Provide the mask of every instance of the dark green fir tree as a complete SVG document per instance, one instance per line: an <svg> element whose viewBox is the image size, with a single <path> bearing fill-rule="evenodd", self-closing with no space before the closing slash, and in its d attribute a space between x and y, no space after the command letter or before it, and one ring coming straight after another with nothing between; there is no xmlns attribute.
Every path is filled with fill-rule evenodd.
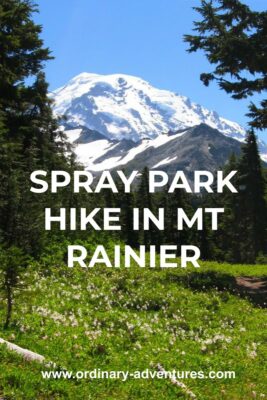
<svg viewBox="0 0 267 400"><path fill-rule="evenodd" d="M221 89L225 90L228 93L235 99L242 99L266 91L267 85L266 75L267 73L267 50L266 46L267 34L267 11L254 11L248 5L243 3L239 0L201 0L201 5L193 8L200 14L200 20L194 23L194 30L196 34L185 35L185 40L189 45L189 52L194 52L199 50L203 50L210 64L214 65L214 71L207 73L202 73L200 77L204 84L208 86L211 81L216 81ZM260 105L251 104L249 114L251 118L250 125L261 130L267 128L267 99L260 101Z"/></svg>
<svg viewBox="0 0 267 400"><path fill-rule="evenodd" d="M51 58L49 50L43 46L43 42L40 37L41 27L33 21L33 13L37 11L36 7L30 0L1 0L0 7L0 140L1 147L0 158L0 245L2 249L2 254L7 254L8 261L0 263L4 268L5 293L8 293L8 302L12 301L12 292L16 284L22 262L15 261L16 257L12 253L20 254L19 259L23 259L23 254L37 256L41 251L45 235L43 217L43 201L48 205L54 202L52 198L45 196L40 197L30 191L30 173L36 169L68 169L68 163L64 153L64 146L62 140L56 140L58 135L57 122L52 115L51 102L48 96L47 85L43 71L43 64ZM6 322L7 327L11 317L11 308Z"/></svg>
<svg viewBox="0 0 267 400"><path fill-rule="evenodd" d="M262 170L262 165L259 154L256 137L254 131L250 130L247 134L246 142L242 149L242 153L239 164L239 219L238 223L240 228L240 235L241 259L242 262L254 262L259 253L267 253L266 241L267 221L267 214L265 196L265 183Z"/></svg>

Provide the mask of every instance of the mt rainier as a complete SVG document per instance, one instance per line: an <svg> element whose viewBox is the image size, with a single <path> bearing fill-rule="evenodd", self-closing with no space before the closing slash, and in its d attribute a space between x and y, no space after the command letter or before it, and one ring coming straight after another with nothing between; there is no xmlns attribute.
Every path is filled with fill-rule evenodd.
<svg viewBox="0 0 267 400"><path fill-rule="evenodd" d="M217 113L192 102L188 98L169 91L155 88L145 81L136 77L122 74L102 75L83 73L72 79L64 86L54 91L52 95L55 101L55 113L59 115L66 114L68 118L68 123L74 127L83 126L101 133L110 139L129 139L135 141L145 138L154 138L160 134L190 127L203 123L219 130L225 134L238 139L243 139L244 131L242 127L236 123L220 117Z"/></svg>
<svg viewBox="0 0 267 400"><path fill-rule="evenodd" d="M179 160L183 159L183 168L187 157L188 161L187 169L191 168L190 161L194 148L198 145L197 155L203 166L214 168L220 163L225 162L230 152L240 150L240 142L244 141L245 135L244 129L238 124L219 116L215 111L211 111L195 103L191 102L189 98L169 91L155 88L140 78L123 74L102 75L89 73L82 73L72 79L64 86L51 93L51 97L54 101L54 113L59 116L66 116L65 130L68 140L75 145L75 151L80 161L89 169L96 171L113 168L119 165L134 165L134 159L138 160L139 169L147 163L150 168L167 166L172 169L179 164ZM267 145L260 140L259 144L262 157L267 160ZM190 153L186 153L186 149L190 149ZM199 167L197 162L193 168ZM165 157L160 158L163 152ZM202 127L194 130L197 126Z"/></svg>

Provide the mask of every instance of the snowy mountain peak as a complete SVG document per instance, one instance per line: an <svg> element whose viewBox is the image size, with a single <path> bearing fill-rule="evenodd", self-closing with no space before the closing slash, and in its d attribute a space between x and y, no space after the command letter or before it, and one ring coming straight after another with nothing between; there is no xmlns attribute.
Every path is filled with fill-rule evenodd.
<svg viewBox="0 0 267 400"><path fill-rule="evenodd" d="M122 74L101 75L83 72L72 79L64 86L56 90L51 94L55 102L54 110L57 115L67 115L69 124L73 127L83 126L99 132L109 139L119 140L124 139L129 139L137 142L145 138L155 138L163 133L180 130L203 123L219 130L226 135L242 141L244 137L244 129L236 123L221 117L215 112L207 109L193 102L188 98L169 91L155 88L143 79L133 76Z"/></svg>

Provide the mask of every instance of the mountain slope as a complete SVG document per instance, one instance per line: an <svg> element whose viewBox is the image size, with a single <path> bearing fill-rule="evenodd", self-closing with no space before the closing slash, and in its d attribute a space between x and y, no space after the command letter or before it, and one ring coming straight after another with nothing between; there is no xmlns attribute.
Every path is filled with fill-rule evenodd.
<svg viewBox="0 0 267 400"><path fill-rule="evenodd" d="M127 169L131 170L138 169L139 165L147 166L150 169L157 169L165 171L171 176L177 170L182 170L190 176L195 170L208 170L213 172L225 165L231 153L240 154L241 143L231 138L227 137L218 131L205 124L201 124L189 129L179 136L179 134L173 135L175 139L169 141L156 148L150 147L135 157L132 161L127 164Z"/></svg>
<svg viewBox="0 0 267 400"><path fill-rule="evenodd" d="M234 139L228 137L205 124L201 124L194 127L166 134L162 134L153 139L144 139L138 142L124 139L119 141L109 139L95 131L82 127L65 131L69 141L72 142L79 161L85 166L87 170L98 172L105 170L111 170L117 168L131 170L135 169L140 170L146 166L152 169L157 169L164 170L171 175L175 170L183 169L190 175L191 171L198 170L208 170L213 171L225 164L228 158L231 153L240 154L241 143Z"/></svg>
<svg viewBox="0 0 267 400"><path fill-rule="evenodd" d="M218 116L218 114L190 101L190 99L172 92L155 88L145 81L139 78L122 74L106 75L101 75L86 73L82 73L71 80L64 86L53 92L52 97L55 102L54 112L59 115L66 114L68 118L68 123L74 127L83 126L101 133L110 139L129 139L135 141L145 138L154 138L163 133L183 129L204 123L219 130L226 135L240 140L244 140L244 130L240 125Z"/></svg>

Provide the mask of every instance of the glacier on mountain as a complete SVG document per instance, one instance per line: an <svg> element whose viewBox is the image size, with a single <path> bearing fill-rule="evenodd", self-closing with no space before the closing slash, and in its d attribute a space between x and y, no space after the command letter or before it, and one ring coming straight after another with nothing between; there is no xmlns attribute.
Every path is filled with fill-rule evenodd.
<svg viewBox="0 0 267 400"><path fill-rule="evenodd" d="M101 133L110 139L127 139L138 141L144 138L154 138L161 134L205 123L229 136L240 140L244 139L244 129L236 123L221 117L214 111L209 110L195 103L191 102L189 98L169 91L155 88L145 81L136 77L122 74L102 75L83 73L72 79L64 86L51 93L55 103L54 110L57 115L67 115L69 124L73 127L83 126Z"/></svg>
<svg viewBox="0 0 267 400"><path fill-rule="evenodd" d="M93 171L100 171L104 169L110 169L117 165L126 165L136 157L140 158L141 153L146 153L148 148L155 149L177 138L190 128L203 124L219 131L229 138L243 142L245 138L245 130L238 124L219 116L215 111L211 111L193 102L187 97L165 90L155 88L147 82L140 78L123 74L102 75L89 73L82 73L72 79L65 85L50 94L54 101L54 111L57 116L67 116L67 124L65 121L65 131L68 141L75 144L74 148L80 162ZM262 159L267 161L267 144L259 140L259 147ZM157 162L157 166L174 163L173 157L167 156Z"/></svg>

